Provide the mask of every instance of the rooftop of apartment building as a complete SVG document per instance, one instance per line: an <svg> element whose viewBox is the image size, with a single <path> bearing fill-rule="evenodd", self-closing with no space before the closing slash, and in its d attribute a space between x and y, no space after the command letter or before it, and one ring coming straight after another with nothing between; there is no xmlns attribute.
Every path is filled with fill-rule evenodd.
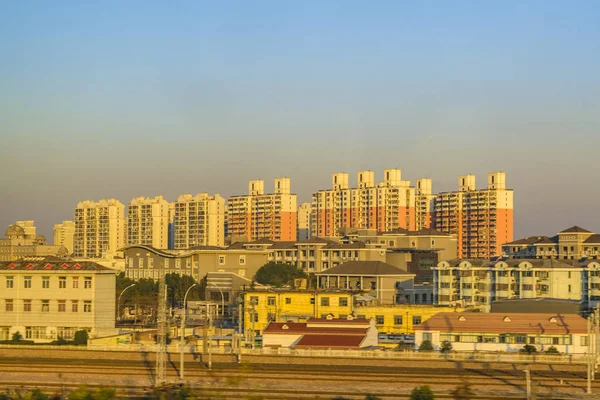
<svg viewBox="0 0 600 400"><path fill-rule="evenodd" d="M503 257L498 257L492 260L474 259L456 259L444 261L440 263L448 263L449 266L457 268L458 267L465 262L476 268L490 268L505 264L511 267L518 267L522 265L530 264L532 267L546 269L579 268L587 267L590 263L598 263L598 260L589 259L575 260L538 259L527 259Z"/></svg>
<svg viewBox="0 0 600 400"><path fill-rule="evenodd" d="M578 226L574 226L556 233L558 234L552 237L544 236L532 236L523 238L503 244L505 246L513 246L526 245L559 244L560 236L564 234L578 234L582 236L589 236L582 242L588 244L600 244L600 235L585 229Z"/></svg>
<svg viewBox="0 0 600 400"><path fill-rule="evenodd" d="M99 272L104 271L109 271L115 274L115 270L103 266L94 262L88 261L75 261L70 259L54 257L33 257L15 261L0 262L0 271L36 271L51 272L74 271L95 271Z"/></svg>
<svg viewBox="0 0 600 400"><path fill-rule="evenodd" d="M409 273L394 266L381 261L348 261L337 266L316 274L317 276L338 275L350 275L373 276L391 275L392 276L400 275L407 276L414 276L414 274Z"/></svg>

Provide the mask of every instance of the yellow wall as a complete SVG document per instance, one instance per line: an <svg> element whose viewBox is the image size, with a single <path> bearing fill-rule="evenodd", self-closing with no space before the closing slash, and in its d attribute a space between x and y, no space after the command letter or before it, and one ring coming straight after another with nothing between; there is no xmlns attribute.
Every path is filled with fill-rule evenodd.
<svg viewBox="0 0 600 400"><path fill-rule="evenodd" d="M377 316L383 316L383 324L376 324L380 333L413 333L413 317L421 317L421 323L439 312L447 312L454 309L443 307L434 307L430 305L399 305L352 307L352 294L345 292L321 292L317 293L305 291L288 291L268 292L256 291L244 293L244 330L253 329L262 332L269 322L269 313L277 322L292 321L304 322L308 317L319 317L331 313L337 318L354 312L355 316L376 319ZM257 318L253 327L251 317L252 311L251 298L256 297L258 301L254 308ZM395 324L395 316L402 316L402 324ZM340 298L347 298L347 306L340 305ZM325 298L329 299L329 306L322 305ZM274 298L274 305L269 305L269 297ZM456 308L457 312L463 311L463 308ZM312 298L316 299L313 305Z"/></svg>

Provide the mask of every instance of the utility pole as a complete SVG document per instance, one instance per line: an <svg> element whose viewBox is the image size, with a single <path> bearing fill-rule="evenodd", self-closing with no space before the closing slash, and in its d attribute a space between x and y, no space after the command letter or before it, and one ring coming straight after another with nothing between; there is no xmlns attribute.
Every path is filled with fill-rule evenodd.
<svg viewBox="0 0 600 400"><path fill-rule="evenodd" d="M242 329L244 316L243 309L243 305L241 301L240 302L238 306L238 340L237 338L238 344L238 353L239 351L238 359L238 363L241 363L242 353L242 348L241 344L242 336Z"/></svg>
<svg viewBox="0 0 600 400"><path fill-rule="evenodd" d="M207 303L208 310L207 315L208 313L208 324L209 322L208 331L208 369L211 370L212 368L212 313L210 309L210 305L208 304Z"/></svg>
<svg viewBox="0 0 600 400"><path fill-rule="evenodd" d="M596 370L598 366L598 355L600 331L600 309L598 305L595 307L594 330L594 351L593 374L593 378L595 381L595 376Z"/></svg>
<svg viewBox="0 0 600 400"><path fill-rule="evenodd" d="M592 377L592 360L591 345L592 347L591 338L591 320L594 315L590 314L587 319L587 395L592 393L591 383Z"/></svg>
<svg viewBox="0 0 600 400"><path fill-rule="evenodd" d="M526 398L527 400L531 400L531 388L530 371L528 370L524 370L526 379Z"/></svg>
<svg viewBox="0 0 600 400"><path fill-rule="evenodd" d="M158 312L157 317L157 337L156 360L155 387L160 386L166 382L166 359L167 343L166 345L168 331L167 310L167 288L163 275L159 280Z"/></svg>

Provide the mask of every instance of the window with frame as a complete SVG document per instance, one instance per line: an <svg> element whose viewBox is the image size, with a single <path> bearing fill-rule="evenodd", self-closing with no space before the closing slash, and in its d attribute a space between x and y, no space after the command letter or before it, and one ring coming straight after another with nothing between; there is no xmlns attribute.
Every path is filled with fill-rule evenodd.
<svg viewBox="0 0 600 400"><path fill-rule="evenodd" d="M151 257L149 257L148 260L148 268L153 268L154 264L154 259Z"/></svg>
<svg viewBox="0 0 600 400"><path fill-rule="evenodd" d="M394 318L394 325L402 325L403 323L403 317L399 315L395 315Z"/></svg>
<svg viewBox="0 0 600 400"><path fill-rule="evenodd" d="M192 262L191 258L187 258L186 261L186 268L191 268L192 264Z"/></svg>
<svg viewBox="0 0 600 400"><path fill-rule="evenodd" d="M72 280L72 285L73 289L78 289L79 285L79 278L77 277L73 277Z"/></svg>
<svg viewBox="0 0 600 400"><path fill-rule="evenodd" d="M42 279L42 288L45 289L49 289L50 287L50 277L48 276L43 276Z"/></svg>
<svg viewBox="0 0 600 400"><path fill-rule="evenodd" d="M423 341L427 341L431 342L432 340L432 333L428 332L424 332L423 335Z"/></svg>
<svg viewBox="0 0 600 400"><path fill-rule="evenodd" d="M59 277L59 288L61 289L65 289L66 287L67 278L66 276L63 276Z"/></svg>
<svg viewBox="0 0 600 400"><path fill-rule="evenodd" d="M286 298L285 299L285 304L289 304L288 305L292 303L292 299L288 297Z"/></svg>
<svg viewBox="0 0 600 400"><path fill-rule="evenodd" d="M258 313L256 312L252 314L251 315L251 322L253 322L258 323L259 317Z"/></svg>
<svg viewBox="0 0 600 400"><path fill-rule="evenodd" d="M49 312L50 310L50 306L49 308L50 303L49 300L42 300L41 311L44 312Z"/></svg>
<svg viewBox="0 0 600 400"><path fill-rule="evenodd" d="M580 346L588 346L588 340L587 336L581 336L580 339Z"/></svg>
<svg viewBox="0 0 600 400"><path fill-rule="evenodd" d="M5 302L5 311L8 312L12 312L14 308L14 306L13 299L6 299Z"/></svg>
<svg viewBox="0 0 600 400"><path fill-rule="evenodd" d="M84 280L84 288L87 289L91 289L92 287L92 278L90 277L85 277Z"/></svg>
<svg viewBox="0 0 600 400"><path fill-rule="evenodd" d="M329 297L321 297L321 306L329 306Z"/></svg>
<svg viewBox="0 0 600 400"><path fill-rule="evenodd" d="M169 268L169 260L168 258L164 258L163 261L163 267L165 268Z"/></svg>
<svg viewBox="0 0 600 400"><path fill-rule="evenodd" d="M379 325L383 325L385 320L383 315L376 315L376 324Z"/></svg>
<svg viewBox="0 0 600 400"><path fill-rule="evenodd" d="M276 297L274 296L269 296L267 299L267 305L270 306L275 306L276 304Z"/></svg>
<svg viewBox="0 0 600 400"><path fill-rule="evenodd" d="M26 312L31 312L32 308L32 300L28 299L24 299L26 300L23 300L23 311Z"/></svg>
<svg viewBox="0 0 600 400"><path fill-rule="evenodd" d="M176 260L175 258L175 267L177 268L181 268L181 259L177 258Z"/></svg>
<svg viewBox="0 0 600 400"><path fill-rule="evenodd" d="M66 312L66 300L58 300L58 312Z"/></svg>
<svg viewBox="0 0 600 400"><path fill-rule="evenodd" d="M412 320L413 325L416 325L421 324L422 319L421 316L414 316L413 315Z"/></svg>
<svg viewBox="0 0 600 400"><path fill-rule="evenodd" d="M6 285L5 285L7 289L13 289L14 287L14 277L12 276L7 276L6 279Z"/></svg>
<svg viewBox="0 0 600 400"><path fill-rule="evenodd" d="M25 276L24 279L24 288L31 288L32 286L32 277L30 276Z"/></svg>
<svg viewBox="0 0 600 400"><path fill-rule="evenodd" d="M71 305L72 303L71 312L73 312L77 313L78 311L78 301L76 300L72 300Z"/></svg>
<svg viewBox="0 0 600 400"><path fill-rule="evenodd" d="M339 300L339 306L344 307L348 306L348 298L346 297L340 297Z"/></svg>
<svg viewBox="0 0 600 400"><path fill-rule="evenodd" d="M250 296L250 304L257 305L258 305L259 301L259 300L258 296Z"/></svg>
<svg viewBox="0 0 600 400"><path fill-rule="evenodd" d="M276 320L276 314L271 312L269 312L267 316L267 320L270 322L272 322Z"/></svg>
<svg viewBox="0 0 600 400"><path fill-rule="evenodd" d="M143 268L143 258L139 257L141 258L138 258L138 268Z"/></svg>
<svg viewBox="0 0 600 400"><path fill-rule="evenodd" d="M226 261L226 257L224 255L220 255L219 258L219 265L225 265Z"/></svg>
<svg viewBox="0 0 600 400"><path fill-rule="evenodd" d="M315 304L315 299L316 298L312 297L310 299L310 304L313 305Z"/></svg>
<svg viewBox="0 0 600 400"><path fill-rule="evenodd" d="M91 313L92 311L92 302L90 301L84 301L84 307L83 312L86 313Z"/></svg>
<svg viewBox="0 0 600 400"><path fill-rule="evenodd" d="M245 255L240 255L239 258L239 264L241 265L245 265L246 263L246 259Z"/></svg>

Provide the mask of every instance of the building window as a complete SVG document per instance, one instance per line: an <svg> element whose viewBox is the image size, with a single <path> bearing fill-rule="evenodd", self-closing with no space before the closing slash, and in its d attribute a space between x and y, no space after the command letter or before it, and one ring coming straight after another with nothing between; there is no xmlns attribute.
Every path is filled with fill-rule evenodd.
<svg viewBox="0 0 600 400"><path fill-rule="evenodd" d="M23 300L23 311L26 312L31 312L32 306L32 300Z"/></svg>
<svg viewBox="0 0 600 400"><path fill-rule="evenodd" d="M416 325L421 324L421 316L414 316L413 315L412 320L413 325Z"/></svg>
<svg viewBox="0 0 600 400"><path fill-rule="evenodd" d="M90 277L85 277L84 280L84 288L87 289L91 289L92 287L92 278Z"/></svg>
<svg viewBox="0 0 600 400"><path fill-rule="evenodd" d="M24 279L24 288L31 288L32 286L32 277L30 276L25 276Z"/></svg>
<svg viewBox="0 0 600 400"><path fill-rule="evenodd" d="M187 258L186 261L186 268L191 268L191 260L192 262L191 258Z"/></svg>
<svg viewBox="0 0 600 400"><path fill-rule="evenodd" d="M90 301L84 301L84 310L83 308L84 313L90 313L92 310L92 302Z"/></svg>
<svg viewBox="0 0 600 400"><path fill-rule="evenodd" d="M403 317L398 315L395 315L394 318L394 325L402 325L403 323Z"/></svg>
<svg viewBox="0 0 600 400"><path fill-rule="evenodd" d="M7 276L6 279L6 287L7 289L11 289L14 288L14 277L12 276Z"/></svg>
<svg viewBox="0 0 600 400"><path fill-rule="evenodd" d="M73 285L73 289L77 289L79 286L79 278L77 277L73 277L73 282L72 280Z"/></svg>
<svg viewBox="0 0 600 400"><path fill-rule="evenodd" d="M321 306L329 306L329 297L322 297L321 300Z"/></svg>
<svg viewBox="0 0 600 400"><path fill-rule="evenodd" d="M267 305L270 306L275 306L276 302L276 297L272 296L269 296L267 300L268 300Z"/></svg>
<svg viewBox="0 0 600 400"><path fill-rule="evenodd" d="M78 301L76 300L72 300L72 312L78 312Z"/></svg>
<svg viewBox="0 0 600 400"><path fill-rule="evenodd" d="M571 293L572 291L572 286L570 285L568 285L568 293Z"/></svg>
<svg viewBox="0 0 600 400"><path fill-rule="evenodd" d="M138 268L143 268L143 260L142 258L138 258Z"/></svg>
<svg viewBox="0 0 600 400"><path fill-rule="evenodd" d="M379 325L383 325L384 323L384 316L382 315L377 315L376 318L376 324Z"/></svg>
<svg viewBox="0 0 600 400"><path fill-rule="evenodd" d="M292 299L288 297L286 298L285 299L285 304L291 304L291 301Z"/></svg>
<svg viewBox="0 0 600 400"><path fill-rule="evenodd" d="M47 289L50 288L50 277L48 276L43 276L42 279L42 287L43 289Z"/></svg>
<svg viewBox="0 0 600 400"><path fill-rule="evenodd" d="M245 255L241 255L240 257L239 255L239 264L241 265L245 265L246 261Z"/></svg>
<svg viewBox="0 0 600 400"><path fill-rule="evenodd" d="M5 311L8 312L12 312L13 310L13 305L14 307L13 300L11 299L6 299L5 302Z"/></svg>
<svg viewBox="0 0 600 400"><path fill-rule="evenodd" d="M181 268L181 259L176 259L175 262L175 267L177 268Z"/></svg>
<svg viewBox="0 0 600 400"><path fill-rule="evenodd" d="M163 260L163 264L164 268L169 268L169 260L170 259L166 258Z"/></svg>
<svg viewBox="0 0 600 400"><path fill-rule="evenodd" d="M271 313L268 313L267 318L269 322L275 321L276 319L276 315L277 314L269 312Z"/></svg>
<svg viewBox="0 0 600 400"><path fill-rule="evenodd" d="M581 336L580 339L580 345L583 346L588 346L588 340L587 336Z"/></svg>
<svg viewBox="0 0 600 400"><path fill-rule="evenodd" d="M432 340L432 333L426 332L424 332L423 335L423 341L427 341L431 342Z"/></svg>
<svg viewBox="0 0 600 400"><path fill-rule="evenodd" d="M49 300L42 300L42 304L41 311L44 312L49 312Z"/></svg>
<svg viewBox="0 0 600 400"><path fill-rule="evenodd" d="M339 306L344 307L348 306L348 298L346 297L340 297L339 300Z"/></svg>
<svg viewBox="0 0 600 400"><path fill-rule="evenodd" d="M153 268L154 260L153 258L148 258L148 268Z"/></svg>
<svg viewBox="0 0 600 400"><path fill-rule="evenodd" d="M66 288L66 284L67 278L64 276L60 277L59 278L59 287L60 289L64 289Z"/></svg>
<svg viewBox="0 0 600 400"><path fill-rule="evenodd" d="M58 312L65 312L66 310L66 300L58 300Z"/></svg>
<svg viewBox="0 0 600 400"><path fill-rule="evenodd" d="M219 265L225 265L226 259L224 255L220 255L219 258Z"/></svg>
<svg viewBox="0 0 600 400"><path fill-rule="evenodd" d="M251 322L253 322L258 323L259 317L259 316L257 312L253 312L255 313L251 314Z"/></svg>
<svg viewBox="0 0 600 400"><path fill-rule="evenodd" d="M258 296L250 296L250 304L254 305L258 305L259 301L259 300Z"/></svg>
<svg viewBox="0 0 600 400"><path fill-rule="evenodd" d="M310 300L310 304L313 305L315 304L315 297L311 297Z"/></svg>

